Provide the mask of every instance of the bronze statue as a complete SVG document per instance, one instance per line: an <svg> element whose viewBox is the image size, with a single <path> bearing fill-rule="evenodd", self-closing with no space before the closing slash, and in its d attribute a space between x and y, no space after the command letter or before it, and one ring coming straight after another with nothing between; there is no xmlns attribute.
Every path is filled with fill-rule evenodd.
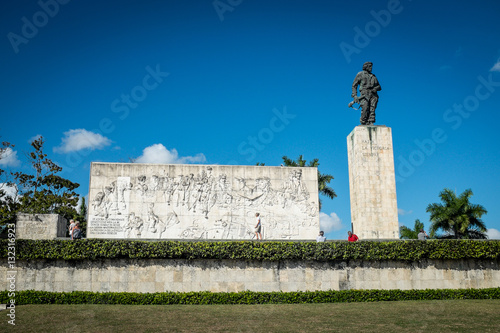
<svg viewBox="0 0 500 333"><path fill-rule="evenodd" d="M352 87L352 93L353 101L347 106L352 107L354 103L358 103L362 109L360 121L361 125L373 125L375 122L375 111L378 101L378 96L377 92L381 90L381 87L375 75L371 73L373 64L372 62L365 62L363 65L363 70L356 75ZM360 96L357 96L357 91L359 85Z"/></svg>

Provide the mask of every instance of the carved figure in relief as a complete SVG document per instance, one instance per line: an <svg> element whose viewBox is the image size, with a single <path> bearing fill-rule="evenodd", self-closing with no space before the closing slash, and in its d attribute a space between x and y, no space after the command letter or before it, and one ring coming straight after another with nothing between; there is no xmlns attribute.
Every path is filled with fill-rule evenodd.
<svg viewBox="0 0 500 333"><path fill-rule="evenodd" d="M135 232L136 236L136 237L140 238L143 230L143 221L138 215L137 217L133 211L129 215L128 222L124 228L124 232L127 238L131 238L133 236L133 232Z"/></svg>
<svg viewBox="0 0 500 333"><path fill-rule="evenodd" d="M164 222L160 220L158 228L159 232L159 236L161 239L163 232L164 232L171 227L180 223L180 220L176 213L172 211L168 213L166 217Z"/></svg>
<svg viewBox="0 0 500 333"><path fill-rule="evenodd" d="M128 219L125 225L123 226L122 224L123 231L125 235L125 237L129 238L131 235L133 228L134 230L135 217L135 213L133 212L131 212L128 217Z"/></svg>
<svg viewBox="0 0 500 333"><path fill-rule="evenodd" d="M171 204L173 195L175 191L175 182L172 178L168 177L165 177L163 184L163 186L164 196L167 203L169 206Z"/></svg>
<svg viewBox="0 0 500 333"><path fill-rule="evenodd" d="M313 217L317 215L318 209L318 205L315 203L311 201L312 202L302 202L300 206L301 212L306 215L310 217Z"/></svg>
<svg viewBox="0 0 500 333"><path fill-rule="evenodd" d="M203 191L203 180L198 177L197 176L194 180L194 187L192 193L192 197L190 201L192 205L188 206L188 210L193 210L194 213L196 213L196 209L200 202L202 193Z"/></svg>
<svg viewBox="0 0 500 333"><path fill-rule="evenodd" d="M140 217L136 216L135 219L134 223L134 227L136 234L136 235L140 239L143 228L143 221Z"/></svg>
<svg viewBox="0 0 500 333"><path fill-rule="evenodd" d="M189 186L187 190L186 197L186 206L189 207L190 207L190 202L192 201L193 193L195 189L196 183L195 177L193 173L192 172L189 176Z"/></svg>
<svg viewBox="0 0 500 333"><path fill-rule="evenodd" d="M104 201L105 196L103 192L101 191L97 193L92 201L93 211L94 209L94 215L99 216L105 216L105 212Z"/></svg>
<svg viewBox="0 0 500 333"><path fill-rule="evenodd" d="M217 199L217 194L215 191L215 183L212 177L207 177L207 181L203 184L201 198L200 196L200 201L202 208L202 212L205 216L205 219L208 219L208 214L212 207L214 206Z"/></svg>
<svg viewBox="0 0 500 333"><path fill-rule="evenodd" d="M150 188L152 191L156 191L160 190L160 178L156 175L152 175L151 180L151 184Z"/></svg>
<svg viewBox="0 0 500 333"><path fill-rule="evenodd" d="M232 195L230 194L231 186L227 180L227 176L225 174L221 174L218 181L216 189L217 193L218 191L217 199L217 203L218 207L222 208L223 207L229 207L232 201Z"/></svg>
<svg viewBox="0 0 500 333"><path fill-rule="evenodd" d="M118 182L117 187L118 214L120 214L120 215L127 210L127 203L125 199L125 192L131 190L133 186L132 183L128 182Z"/></svg>
<svg viewBox="0 0 500 333"><path fill-rule="evenodd" d="M147 186L147 193L146 191L148 197L155 197L157 192L161 190L161 183L160 178L156 175L152 175L150 178L149 185L145 185Z"/></svg>
<svg viewBox="0 0 500 333"><path fill-rule="evenodd" d="M269 217L267 218L266 219L266 238L269 239L281 238L281 231L279 227L278 229L278 224L276 220L273 218Z"/></svg>
<svg viewBox="0 0 500 333"><path fill-rule="evenodd" d="M137 183L134 188L137 191L143 196L147 193L148 189L148 187L146 183L146 176L144 175L137 177Z"/></svg>
<svg viewBox="0 0 500 333"><path fill-rule="evenodd" d="M183 175L179 175L173 179L172 188L172 192L173 204L174 202L177 208L182 201L183 192L182 194L183 189L182 185L183 179Z"/></svg>
<svg viewBox="0 0 500 333"><path fill-rule="evenodd" d="M281 195L282 203L282 207L285 208L287 204L300 202L309 198L309 194L307 190L303 184L301 180L302 174L301 170L294 170L289 172L289 178L283 185Z"/></svg>
<svg viewBox="0 0 500 333"><path fill-rule="evenodd" d="M112 182L111 186L106 186L104 189L104 197L103 201L104 209L104 217L108 219L109 215L117 211L116 202L115 190L116 182Z"/></svg>
<svg viewBox="0 0 500 333"><path fill-rule="evenodd" d="M190 184L190 180L188 175L184 176L180 176L177 196L177 201L176 206L179 206L179 202L183 207L186 203L186 195L188 191Z"/></svg>
<svg viewBox="0 0 500 333"><path fill-rule="evenodd" d="M238 177L234 178L236 179L239 185L239 190L238 188L235 194L236 194L242 199L243 203L250 204L250 205L256 200L264 195L264 192L261 191L257 185L255 185L251 187L247 185L247 180L243 178ZM258 182L256 179L256 183Z"/></svg>
<svg viewBox="0 0 500 333"><path fill-rule="evenodd" d="M149 225L148 230L152 233L156 233L157 231L157 225L161 222L159 218L154 212L154 203L149 203L148 206L148 223Z"/></svg>
<svg viewBox="0 0 500 333"><path fill-rule="evenodd" d="M212 167L207 167L207 185L206 183L207 197L206 201L204 204L206 205L205 210L205 217L208 218L208 213L216 203L218 198L217 185L215 178L213 175L213 172Z"/></svg>
<svg viewBox="0 0 500 333"><path fill-rule="evenodd" d="M266 177L262 177L264 178L260 178L256 179L256 191L257 193L261 193L263 194L254 201L254 205L259 206L263 205L266 206L271 206L274 204L275 198L275 192L272 188L270 178Z"/></svg>
<svg viewBox="0 0 500 333"><path fill-rule="evenodd" d="M207 170L201 170L200 174L195 178L194 187L192 194L191 205L187 207L190 211L192 209L195 214L197 208L201 207L201 211L205 216L205 218L208 218L208 212L215 202L212 197L213 193L212 191L213 187L214 181L212 174L212 168L208 166Z"/></svg>

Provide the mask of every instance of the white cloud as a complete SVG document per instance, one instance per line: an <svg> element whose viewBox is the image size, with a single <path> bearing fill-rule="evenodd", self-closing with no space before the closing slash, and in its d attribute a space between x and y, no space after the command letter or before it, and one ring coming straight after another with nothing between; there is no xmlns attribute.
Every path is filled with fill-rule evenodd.
<svg viewBox="0 0 500 333"><path fill-rule="evenodd" d="M488 229L487 231L487 235L489 239L500 239L500 231L496 229Z"/></svg>
<svg viewBox="0 0 500 333"><path fill-rule="evenodd" d="M87 149L95 150L96 149L102 149L107 146L111 145L111 140L105 137L100 134L91 132L84 129L72 129L64 133L64 136L61 143L59 147L54 147L53 151L60 153L67 153L80 150Z"/></svg>
<svg viewBox="0 0 500 333"><path fill-rule="evenodd" d="M81 212L80 211L82 205L83 199L85 197L86 203L87 208L89 206L87 205L88 199L88 194L85 196L81 196L78 198L78 200L77 204L75 208L77 212Z"/></svg>
<svg viewBox="0 0 500 333"><path fill-rule="evenodd" d="M500 72L500 59L499 59L490 70L491 71L493 71Z"/></svg>
<svg viewBox="0 0 500 333"><path fill-rule="evenodd" d="M333 231L337 231L341 229L343 227L341 219L334 212L329 215L325 214L327 213L320 212L319 214L320 220L320 228L326 233Z"/></svg>
<svg viewBox="0 0 500 333"><path fill-rule="evenodd" d="M155 144L145 148L141 156L134 160L134 162L139 163L164 164L176 164L199 163L206 161L206 157L201 153L194 156L179 157L177 150L175 148L169 151L163 144Z"/></svg>
<svg viewBox="0 0 500 333"><path fill-rule="evenodd" d="M6 149L1 152L0 153L0 166L9 167L15 167L21 164L17 156L17 151L14 151L12 148L8 147Z"/></svg>
<svg viewBox="0 0 500 333"><path fill-rule="evenodd" d="M39 134L38 134L34 136L29 139L28 141L30 144L34 141L37 140L43 136Z"/></svg>
<svg viewBox="0 0 500 333"><path fill-rule="evenodd" d="M17 187L15 184L11 186L6 183L0 183L0 190L3 190L6 194L6 196L8 196L12 198L17 200Z"/></svg>
<svg viewBox="0 0 500 333"><path fill-rule="evenodd" d="M413 211L411 211L413 210L407 211L403 209L398 208L398 215L407 215L412 214Z"/></svg>

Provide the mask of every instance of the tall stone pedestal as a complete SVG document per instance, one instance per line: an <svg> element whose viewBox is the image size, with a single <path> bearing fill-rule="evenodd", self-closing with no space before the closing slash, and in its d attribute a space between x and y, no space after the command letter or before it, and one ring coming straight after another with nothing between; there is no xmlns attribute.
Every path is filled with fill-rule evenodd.
<svg viewBox="0 0 500 333"><path fill-rule="evenodd" d="M354 232L361 240L372 239L399 239L399 233L394 163L391 127L373 125L369 126L356 126L347 138L351 211L351 218Z"/></svg>

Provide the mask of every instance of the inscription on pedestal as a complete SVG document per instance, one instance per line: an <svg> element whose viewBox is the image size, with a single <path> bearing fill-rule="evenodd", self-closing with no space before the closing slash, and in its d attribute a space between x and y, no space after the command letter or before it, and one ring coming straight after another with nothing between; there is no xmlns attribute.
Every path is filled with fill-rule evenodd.
<svg viewBox="0 0 500 333"><path fill-rule="evenodd" d="M363 152L362 155L364 156L373 157L378 156L380 151L386 150L390 150L391 148L390 146L386 145L379 145L375 142L371 142L368 140L362 140L362 146L361 148Z"/></svg>

